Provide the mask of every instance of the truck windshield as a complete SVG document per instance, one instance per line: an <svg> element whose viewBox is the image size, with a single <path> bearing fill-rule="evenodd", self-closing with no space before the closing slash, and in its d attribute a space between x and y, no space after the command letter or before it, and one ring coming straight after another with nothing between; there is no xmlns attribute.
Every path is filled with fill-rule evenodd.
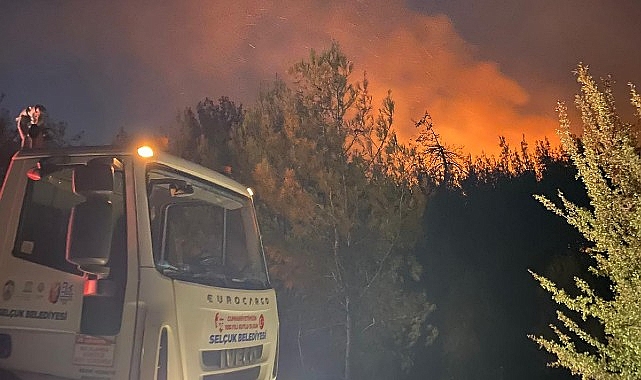
<svg viewBox="0 0 641 380"><path fill-rule="evenodd" d="M265 289L269 287L264 260L251 200L247 197L211 183L163 167L153 166L147 173L147 184L152 235L156 265L159 271L169 277L180 280L221 287L244 289Z"/></svg>

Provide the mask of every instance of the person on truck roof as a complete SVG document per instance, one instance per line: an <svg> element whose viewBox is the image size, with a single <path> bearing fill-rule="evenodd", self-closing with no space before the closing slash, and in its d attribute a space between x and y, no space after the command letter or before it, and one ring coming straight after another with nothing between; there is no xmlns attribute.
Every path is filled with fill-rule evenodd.
<svg viewBox="0 0 641 380"><path fill-rule="evenodd" d="M18 132L21 138L21 149L30 148L39 148L44 147L47 142L51 140L50 130L44 126L47 118L47 109L42 105L28 106L20 113L16 119Z"/></svg>

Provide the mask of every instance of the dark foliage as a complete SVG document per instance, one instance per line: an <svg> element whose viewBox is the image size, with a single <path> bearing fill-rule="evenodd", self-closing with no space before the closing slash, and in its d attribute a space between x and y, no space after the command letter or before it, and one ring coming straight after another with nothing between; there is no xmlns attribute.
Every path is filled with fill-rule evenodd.
<svg viewBox="0 0 641 380"><path fill-rule="evenodd" d="M583 244L581 235L543 207L532 194L554 195L560 188L570 198L583 205L587 201L581 183L575 180L575 171L561 154L551 154L548 144L539 143L536 155L518 154L505 145L500 159L483 158L470 165L466 176L460 180L460 187L438 188L429 201L424 216L425 237L420 259L426 270L425 288L438 307L433 316L440 332L439 337L433 345L425 348L421 356L426 359L415 366L411 378L450 379L571 379L569 372L545 367L550 357L536 348L526 336L532 331L545 331L547 322L554 316L554 305L527 271L531 269L559 281L586 270L585 259L577 253Z"/></svg>
<svg viewBox="0 0 641 380"><path fill-rule="evenodd" d="M8 110L4 109L0 109L0 184L3 180L7 169L12 156L18 150L20 146L18 133L15 125L15 121L11 118Z"/></svg>

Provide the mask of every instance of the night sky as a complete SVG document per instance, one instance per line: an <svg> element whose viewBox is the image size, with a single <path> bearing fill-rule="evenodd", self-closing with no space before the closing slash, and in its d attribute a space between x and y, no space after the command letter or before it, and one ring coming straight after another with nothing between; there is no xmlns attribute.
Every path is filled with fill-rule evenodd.
<svg viewBox="0 0 641 380"><path fill-rule="evenodd" d="M0 92L6 95L0 106L16 114L26 105L38 103L46 105L53 119L67 121L72 132L84 130L86 144L109 143L118 128L153 129L172 124L178 111L207 97L217 98L223 95L251 107L261 85L277 77L287 78L287 67L309 56L309 49L324 50L336 39L355 64L355 80L367 73L377 105L389 88L398 105L396 123L402 137L409 137L415 132L412 122L428 111L447 143L462 146L465 152L496 151L499 133L506 136L512 145L517 145L524 133L529 141L553 135L557 124L554 108L558 99L570 102L578 87L571 72L580 61L589 65L594 76L614 75L620 108L627 108L627 81L641 85L641 0L446 1L410 0L328 1L324 0L280 1L191 1L177 2L151 1L108 1L0 0Z"/></svg>

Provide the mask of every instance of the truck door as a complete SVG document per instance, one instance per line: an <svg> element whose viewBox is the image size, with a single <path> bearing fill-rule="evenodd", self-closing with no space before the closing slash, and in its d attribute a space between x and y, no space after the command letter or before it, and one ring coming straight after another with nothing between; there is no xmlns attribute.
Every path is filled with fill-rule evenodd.
<svg viewBox="0 0 641 380"><path fill-rule="evenodd" d="M0 358L0 367L22 379L38 378L40 373L62 378L125 379L130 377L134 325L136 310L136 287L127 285L137 283L135 276L136 254L128 254L136 245L128 242L128 225L135 225L127 213L127 201L133 198L132 191L128 189L124 162L114 157L67 157L59 162L52 158L26 159L15 162L7 180L0 205L8 207L0 215L10 237L0 240L4 242L0 252L0 285L7 289L0 301L0 342L4 339L6 355ZM7 203L7 191L14 191L13 205Z"/></svg>

